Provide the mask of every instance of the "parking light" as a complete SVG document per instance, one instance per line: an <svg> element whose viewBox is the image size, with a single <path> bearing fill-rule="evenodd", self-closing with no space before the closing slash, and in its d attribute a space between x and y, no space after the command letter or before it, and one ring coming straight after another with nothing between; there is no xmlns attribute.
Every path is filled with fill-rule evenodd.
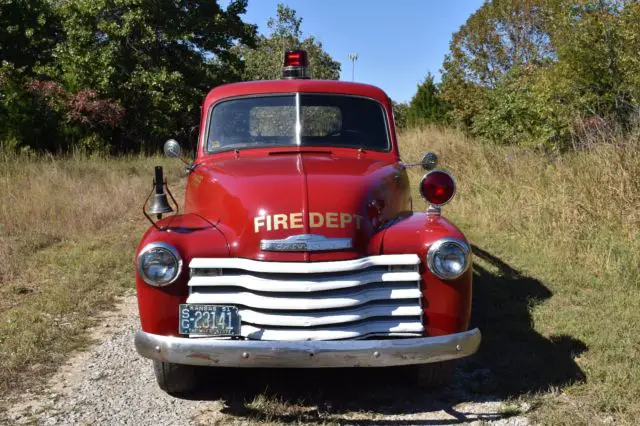
<svg viewBox="0 0 640 426"><path fill-rule="evenodd" d="M453 178L448 172L441 170L434 170L426 174L425 174L420 183L420 192L425 201L431 205L437 207L447 204L452 199L455 194L456 188L455 180Z"/></svg>

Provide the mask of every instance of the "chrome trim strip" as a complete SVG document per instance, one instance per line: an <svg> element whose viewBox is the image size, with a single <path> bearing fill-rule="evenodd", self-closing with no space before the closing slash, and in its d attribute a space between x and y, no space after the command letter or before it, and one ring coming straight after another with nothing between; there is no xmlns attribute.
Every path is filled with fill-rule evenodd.
<svg viewBox="0 0 640 426"><path fill-rule="evenodd" d="M419 272L389 272L376 270L359 272L339 277L319 277L308 280L283 277L273 278L265 278L247 274L212 276L192 276L188 283L190 287L235 287L264 292L281 292L304 293L351 288L374 283L399 282L417 282L421 280ZM199 289L194 288L193 292Z"/></svg>
<svg viewBox="0 0 640 426"><path fill-rule="evenodd" d="M195 258L191 260L189 267L193 269L208 268L226 268L241 269L255 272L278 273L319 273L352 271L375 266L383 266L416 265L420 263L420 259L418 255L414 254L398 254L394 255L387 255L373 256L351 260L327 262L270 262L258 261L242 258Z"/></svg>
<svg viewBox="0 0 640 426"><path fill-rule="evenodd" d="M305 341L271 341L227 340L212 338L185 338L157 335L138 331L135 336L135 345L138 352L143 357L171 363L207 366L289 368L369 367L381 367L429 363L461 358L477 352L481 339L481 334L478 328L465 332L436 337L404 338L379 340Z"/></svg>
<svg viewBox="0 0 640 426"><path fill-rule="evenodd" d="M302 127L300 117L300 93L296 92L295 98L296 108L296 114L295 133L296 145L299 146L301 145L301 135Z"/></svg>
<svg viewBox="0 0 640 426"><path fill-rule="evenodd" d="M266 251L286 251L290 252L311 251L319 251L340 250L351 249L353 245L351 238L328 238L320 235L310 234L302 234L288 237L284 239L272 240L261 240L260 245L261 250Z"/></svg>

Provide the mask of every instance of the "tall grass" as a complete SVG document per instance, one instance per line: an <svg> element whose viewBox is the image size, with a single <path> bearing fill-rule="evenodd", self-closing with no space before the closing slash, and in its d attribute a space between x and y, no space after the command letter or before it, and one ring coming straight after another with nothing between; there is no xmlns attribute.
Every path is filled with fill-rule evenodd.
<svg viewBox="0 0 640 426"><path fill-rule="evenodd" d="M133 284L133 254L139 237L147 225L141 214L144 197L150 192L154 164L166 162L158 157L93 158L78 154L65 157L41 156L0 156L0 395L10 388L31 384L40 374L53 370L62 355L86 342L82 330L95 321L100 310L109 308L115 297ZM177 183L180 167L175 161L169 164L171 182Z"/></svg>
<svg viewBox="0 0 640 426"><path fill-rule="evenodd" d="M455 174L459 187L456 199L443 209L475 244L544 284L553 296L528 308L536 332L552 340L553 336L569 336L584 343L587 349L574 357L587 380L528 396L537 408L532 415L544 423L586 423L640 418L640 362L640 339L636 329L640 323L640 151L638 139L591 145L590 149L551 157L523 149L484 144L449 129L428 128L404 133L400 136L403 160L418 160L426 150L438 152L442 166ZM0 395L18 383L23 386L35 383L42 374L53 370L65 353L86 343L83 330L113 303L114 297L133 287L133 251L147 224L140 212L143 200L151 188L152 168L157 162L165 165L176 193L181 193L180 163L152 157L96 158L76 155L67 157L0 157ZM411 169L415 209L423 209L416 187L422 171Z"/></svg>
<svg viewBox="0 0 640 426"><path fill-rule="evenodd" d="M589 149L552 157L516 148L484 144L449 129L427 128L401 134L401 152L404 160L416 160L426 151L434 151L440 155L442 167L451 170L457 179L459 190L455 200L443 209L463 230L473 242L541 281L554 295L547 301L530 307L535 330L546 337L565 335L584 342L588 349L575 360L586 375L586 382L562 389L569 398L550 398L540 411L546 422L574 421L589 423L607 418L640 419L640 335L637 330L640 316L640 141L631 139L592 145ZM412 170L414 192L421 171ZM416 193L413 200L422 200Z"/></svg>
<svg viewBox="0 0 640 426"><path fill-rule="evenodd" d="M640 141L624 141L624 143L595 145L591 149L552 157L516 148L482 144L452 130L430 128L407 133L401 136L401 150L403 158L417 158L428 149L440 154L443 166L449 168L457 178L459 186L458 196L450 211L457 218L489 232L513 238L526 237L527 242L519 241L527 246L537 246L539 242L548 243L545 252L553 252L555 256L586 267L593 274L615 276L625 283L637 283L640 261Z"/></svg>

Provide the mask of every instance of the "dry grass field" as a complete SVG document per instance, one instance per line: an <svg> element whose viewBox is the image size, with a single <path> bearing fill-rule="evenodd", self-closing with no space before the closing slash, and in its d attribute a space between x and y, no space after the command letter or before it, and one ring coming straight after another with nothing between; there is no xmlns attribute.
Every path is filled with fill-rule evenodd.
<svg viewBox="0 0 640 426"><path fill-rule="evenodd" d="M16 391L40 382L43 375L54 370L65 353L86 344L84 329L93 323L98 313L112 306L114 297L133 286L133 258L135 247L147 223L141 213L142 203L150 190L154 164L166 164L170 181L177 182L182 168L177 162L158 158L131 157L115 159L76 157L0 157L0 396L9 390Z"/></svg>
<svg viewBox="0 0 640 426"><path fill-rule="evenodd" d="M497 390L509 398L527 398L540 408L533 411L533 418L548 424L574 423L589 424L618 420L634 424L640 421L640 336L637 331L640 320L640 140L599 145L588 151L571 153L553 158L515 148L482 145L454 131L429 129L402 135L401 152L404 158L418 158L424 150L433 150L441 155L442 166L453 171L459 185L458 197L444 210L466 234L474 245L474 321L483 331L483 342L477 361L488 365L498 378ZM413 183L421 172L414 170Z"/></svg>
<svg viewBox="0 0 640 426"><path fill-rule="evenodd" d="M482 329L484 341L479 353L461 366L465 369L489 368L496 378L475 390L477 394L489 393L517 403L525 401L533 408L528 414L533 420L548 424L635 423L640 417L640 338L636 329L640 323L640 151L639 142L599 146L587 151L551 157L520 149L485 145L450 130L427 129L408 132L401 137L401 152L405 161L417 160L428 149L439 153L442 166L452 171L459 184L458 196L443 212L457 223L473 244L476 264L473 323ZM130 157L117 159L76 157L46 157L0 157L0 397L37 384L58 366L64 355L87 344L85 331L99 312L112 307L116 296L133 287L133 254L139 238L147 224L141 213L142 202L151 188L152 168L156 163L164 164L175 192L180 192L181 163L158 158ZM303 404L291 404L278 398L259 394L245 405L251 420L272 420L285 412L287 421L315 421ZM414 189L422 171L411 170ZM425 206L416 201L417 211Z"/></svg>

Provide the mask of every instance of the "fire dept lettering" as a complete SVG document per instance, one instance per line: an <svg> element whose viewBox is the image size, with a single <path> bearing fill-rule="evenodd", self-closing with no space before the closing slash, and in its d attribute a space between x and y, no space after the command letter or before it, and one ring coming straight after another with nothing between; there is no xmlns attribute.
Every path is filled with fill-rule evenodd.
<svg viewBox="0 0 640 426"><path fill-rule="evenodd" d="M361 226L362 216L348 213L330 212L323 213L315 212L309 212L309 224L310 228L317 228L324 227L338 229L344 229L353 224L358 231ZM261 230L266 230L268 231L277 230L298 229L303 228L303 215L300 211L295 213L267 215L254 217L254 230L257 234Z"/></svg>

